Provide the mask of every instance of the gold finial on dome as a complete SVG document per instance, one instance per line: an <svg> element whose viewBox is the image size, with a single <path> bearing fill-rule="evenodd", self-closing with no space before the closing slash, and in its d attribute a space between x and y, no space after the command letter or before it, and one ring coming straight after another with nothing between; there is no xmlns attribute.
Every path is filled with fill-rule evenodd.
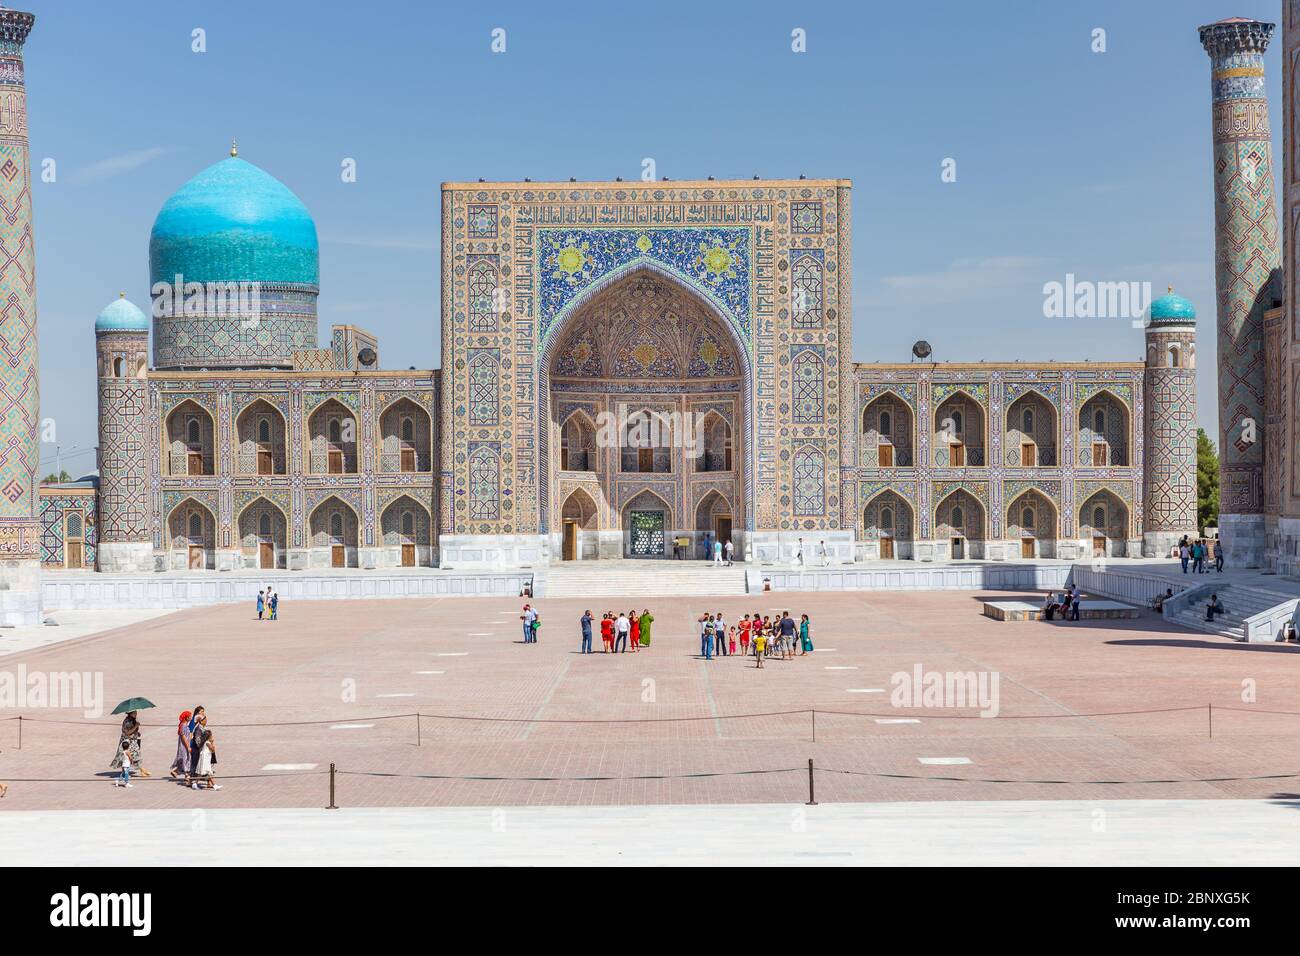
<svg viewBox="0 0 1300 956"><path fill-rule="evenodd" d="M124 299L125 297L125 293L123 292L119 292L119 298Z"/></svg>
<svg viewBox="0 0 1300 956"><path fill-rule="evenodd" d="M1174 287L1170 284L1167 288L1167 293L1172 294L1174 290Z"/></svg>
<svg viewBox="0 0 1300 956"><path fill-rule="evenodd" d="M237 144L233 138L230 151L230 157L237 157L238 153Z"/></svg>

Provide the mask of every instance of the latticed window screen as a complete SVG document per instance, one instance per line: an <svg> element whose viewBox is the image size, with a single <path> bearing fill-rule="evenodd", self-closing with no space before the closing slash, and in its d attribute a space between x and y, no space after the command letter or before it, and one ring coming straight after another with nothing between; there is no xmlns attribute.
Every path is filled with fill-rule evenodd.
<svg viewBox="0 0 1300 956"><path fill-rule="evenodd" d="M793 468L793 509L795 514L814 516L824 514L824 493L825 485L824 460L821 452L806 447L795 454Z"/></svg>
<svg viewBox="0 0 1300 956"><path fill-rule="evenodd" d="M793 406L793 421L797 423L816 423L823 421L824 409L824 386L823 365L819 357L811 351L804 351L795 358L793 366L794 397Z"/></svg>
<svg viewBox="0 0 1300 956"><path fill-rule="evenodd" d="M497 286L497 277L496 270L490 263L479 261L470 268L468 284L469 306L469 323L471 332L490 332L496 330L497 320L494 302Z"/></svg>
<svg viewBox="0 0 1300 956"><path fill-rule="evenodd" d="M795 261L792 270L792 325L797 328L816 328L822 326L823 302L822 264L813 256L802 256Z"/></svg>
<svg viewBox="0 0 1300 956"><path fill-rule="evenodd" d="M471 520L495 520L499 513L499 484L498 463L496 455L490 449L480 448L472 454L469 464L469 504Z"/></svg>
<svg viewBox="0 0 1300 956"><path fill-rule="evenodd" d="M471 360L469 372L469 420L471 425L493 425L497 423L499 400L498 396L499 382L497 362L490 353L482 353Z"/></svg>

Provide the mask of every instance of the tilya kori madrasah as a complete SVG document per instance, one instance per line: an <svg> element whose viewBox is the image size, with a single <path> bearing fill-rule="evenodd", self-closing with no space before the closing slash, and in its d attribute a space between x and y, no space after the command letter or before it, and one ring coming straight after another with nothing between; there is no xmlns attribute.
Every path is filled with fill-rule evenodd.
<svg viewBox="0 0 1300 956"><path fill-rule="evenodd" d="M98 477L38 489L34 258L22 49L34 17L0 9L0 222L5 450L0 469L6 619L23 618L41 566L124 572L345 568L534 566L564 560L695 555L704 539L733 541L738 559L769 563L803 555L831 562L1160 556L1196 528L1195 308L1171 290L1131 333L1143 362L854 362L851 353L851 182L840 179L562 183L445 183L441 195L441 368L384 369L377 338L355 325L335 326L322 346L315 309L321 288L315 223L293 190L234 150L161 201L148 246L151 283L148 313L122 295L98 313L94 329L100 443ZM1230 562L1296 574L1300 505L1296 404L1287 385L1300 373L1295 276L1300 177L1290 65L1300 44L1300 5L1286 3L1284 200L1289 276L1282 276L1263 59L1275 25L1232 18L1199 29L1211 66L1223 539Z"/></svg>

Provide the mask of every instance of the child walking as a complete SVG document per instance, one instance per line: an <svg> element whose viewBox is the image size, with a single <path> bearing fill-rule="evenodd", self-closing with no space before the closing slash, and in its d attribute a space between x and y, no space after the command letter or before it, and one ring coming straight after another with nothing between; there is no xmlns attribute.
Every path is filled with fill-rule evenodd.
<svg viewBox="0 0 1300 956"><path fill-rule="evenodd" d="M735 655L737 651L737 627L733 625L728 628L729 650L729 655Z"/></svg>
<svg viewBox="0 0 1300 956"><path fill-rule="evenodd" d="M759 630L756 635L754 641L756 664L756 668L762 668L766 649L767 636L765 631Z"/></svg>
<svg viewBox="0 0 1300 956"><path fill-rule="evenodd" d="M130 781L132 768L131 745L131 741L124 739L121 743L121 771L119 779L115 782L115 786L124 787L129 788L133 786Z"/></svg>

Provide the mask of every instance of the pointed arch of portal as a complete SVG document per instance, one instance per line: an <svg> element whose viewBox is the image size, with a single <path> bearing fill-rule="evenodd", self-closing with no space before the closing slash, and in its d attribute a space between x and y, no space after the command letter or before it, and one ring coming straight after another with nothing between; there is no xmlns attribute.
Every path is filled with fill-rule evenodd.
<svg viewBox="0 0 1300 956"><path fill-rule="evenodd" d="M550 380L557 344L564 340L566 329L598 295L605 293L619 283L635 281L637 276L646 273L665 281L697 304L727 335L740 368L740 397L743 408L741 496L743 528L748 532L754 529L754 366L750 348L735 319L709 294L684 277L654 260L640 258L613 270L590 284L568 304L546 331L537 364L538 378L536 417L541 445L538 463L539 528L548 531L555 525L554 510L562 503L555 501L556 483L550 447L551 397ZM630 396L630 404L635 404L635 398Z"/></svg>

